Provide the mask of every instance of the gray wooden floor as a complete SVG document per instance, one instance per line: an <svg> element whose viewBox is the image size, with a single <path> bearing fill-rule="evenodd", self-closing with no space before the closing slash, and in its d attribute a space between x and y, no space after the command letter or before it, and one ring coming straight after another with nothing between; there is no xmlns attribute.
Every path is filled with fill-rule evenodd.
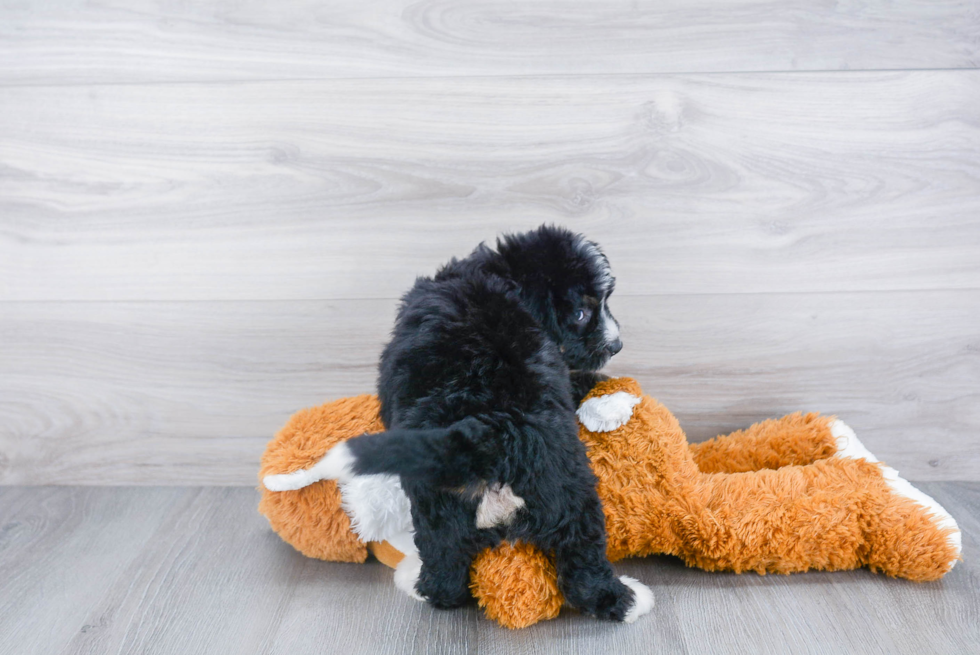
<svg viewBox="0 0 980 655"><path fill-rule="evenodd" d="M980 483L932 482L919 485L951 511L964 531L964 560L939 583L917 584L860 571L773 576L718 574L686 568L675 558L661 557L619 562L616 570L650 583L657 597L653 613L630 626L601 623L566 610L558 619L520 631L508 631L487 620L473 607L445 613L413 601L395 590L389 569L374 561L361 565L327 563L303 557L279 540L256 510L258 493L252 488L150 487L0 487L0 650L1 654L104 653L230 654L269 653L529 653L588 652L624 655L656 653L944 653L980 653Z"/></svg>

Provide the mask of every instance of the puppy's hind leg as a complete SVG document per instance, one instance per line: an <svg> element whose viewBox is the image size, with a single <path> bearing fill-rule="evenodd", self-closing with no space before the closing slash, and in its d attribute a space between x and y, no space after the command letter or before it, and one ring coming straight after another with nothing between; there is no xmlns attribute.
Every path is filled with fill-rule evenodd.
<svg viewBox="0 0 980 655"><path fill-rule="evenodd" d="M598 618L631 623L651 610L654 604L654 595L647 586L632 578L626 576L616 577L606 555L606 545L603 514L596 495L594 506L588 504L593 511L582 512L577 525L573 525L560 536L558 543L554 544L555 562L560 588L567 602L573 607L587 614Z"/></svg>
<svg viewBox="0 0 980 655"><path fill-rule="evenodd" d="M570 550L564 549L556 552L556 566L560 588L568 604L584 613L597 618L631 623L651 610L654 605L654 595L647 586L628 576L616 577L602 552L599 557L581 552L581 546Z"/></svg>
<svg viewBox="0 0 980 655"><path fill-rule="evenodd" d="M413 522L415 529L415 541L422 564L415 590L433 606L444 609L462 606L471 600L470 581L470 568L477 553L499 541L496 531L478 529L475 524L475 508L453 491L425 489L423 485L411 483L405 486L412 503Z"/></svg>

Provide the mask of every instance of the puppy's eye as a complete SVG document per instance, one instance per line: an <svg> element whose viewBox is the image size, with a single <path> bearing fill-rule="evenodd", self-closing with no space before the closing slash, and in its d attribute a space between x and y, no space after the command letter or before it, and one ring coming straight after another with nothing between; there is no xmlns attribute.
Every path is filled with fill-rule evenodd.
<svg viewBox="0 0 980 655"><path fill-rule="evenodd" d="M576 321L580 323L587 321L591 314L591 310L585 309L580 309L576 311L575 317Z"/></svg>

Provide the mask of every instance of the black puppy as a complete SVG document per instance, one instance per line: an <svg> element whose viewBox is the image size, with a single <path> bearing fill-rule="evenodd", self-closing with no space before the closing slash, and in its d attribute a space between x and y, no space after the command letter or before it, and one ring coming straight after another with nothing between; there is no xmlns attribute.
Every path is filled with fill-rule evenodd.
<svg viewBox="0 0 980 655"><path fill-rule="evenodd" d="M537 230L498 239L496 252L482 244L468 258L451 261L432 278L420 278L402 300L391 342L384 349L380 365L379 393L385 432L354 438L331 449L316 467L319 477L349 483L361 475L396 474L410 501L414 540L422 564L407 585L438 608L456 607L470 600L469 573L475 554L504 540L529 542L554 555L560 588L568 604L592 616L630 622L653 607L650 589L630 578L617 579L607 558L604 516L584 446L579 439L574 409L596 379L592 374L622 348L618 325L605 304L615 285L606 258L595 244L562 228L543 226Z"/></svg>

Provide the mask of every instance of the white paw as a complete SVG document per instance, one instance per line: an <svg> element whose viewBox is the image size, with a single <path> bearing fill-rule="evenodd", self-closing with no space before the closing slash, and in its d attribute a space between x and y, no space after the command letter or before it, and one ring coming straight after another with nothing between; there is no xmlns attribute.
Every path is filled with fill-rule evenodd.
<svg viewBox="0 0 980 655"><path fill-rule="evenodd" d="M480 501L476 514L476 528L481 529L488 529L500 525L510 525L517 511L525 505L524 499L514 494L512 488L508 485L494 484L487 489Z"/></svg>
<svg viewBox="0 0 980 655"><path fill-rule="evenodd" d="M394 579L396 587L412 598L419 601L425 602L426 599L417 592L416 587L422 567L422 561L416 553L406 553L404 558L400 561L395 570Z"/></svg>
<svg viewBox="0 0 980 655"><path fill-rule="evenodd" d="M936 501L901 477L896 469L882 464L881 471L892 492L912 500L927 510L934 522L940 529L954 528L948 539L955 552L955 556L948 565L951 570L955 565L962 549L962 537L955 519ZM872 463L880 461L858 440L854 431L842 421L838 419L831 424L831 433L836 439L838 451L836 455L843 458L862 459Z"/></svg>
<svg viewBox="0 0 980 655"><path fill-rule="evenodd" d="M652 610L655 602L654 596L650 588L635 579L628 576L620 576L620 580L632 590L634 595L634 601L632 605L624 618L624 623L634 623L639 617L648 613Z"/></svg>
<svg viewBox="0 0 980 655"><path fill-rule="evenodd" d="M354 458L347 444L341 443L333 448L318 462L308 469L304 469L285 474L268 475L263 478L263 485L271 491L284 491L300 489L320 480L330 479L342 481L349 481L353 476L353 468Z"/></svg>
<svg viewBox="0 0 980 655"><path fill-rule="evenodd" d="M623 391L592 398L582 403L576 413L580 422L589 430L593 432L606 432L614 430L628 422L632 416L634 407L640 402L641 398Z"/></svg>

